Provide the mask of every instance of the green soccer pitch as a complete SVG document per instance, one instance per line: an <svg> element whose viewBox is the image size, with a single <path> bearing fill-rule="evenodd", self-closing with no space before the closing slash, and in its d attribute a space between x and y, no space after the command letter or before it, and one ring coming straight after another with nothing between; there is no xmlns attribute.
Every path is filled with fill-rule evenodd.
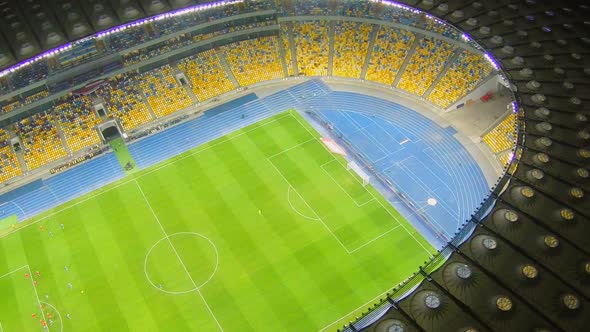
<svg viewBox="0 0 590 332"><path fill-rule="evenodd" d="M344 159L329 152L320 140L319 134L296 112L289 111L247 127L145 170L132 173L121 180L5 231L0 240L0 332L43 331L41 320L51 321L48 331L329 331L342 326L407 277L435 251L374 188L362 186L358 177L347 170Z"/></svg>

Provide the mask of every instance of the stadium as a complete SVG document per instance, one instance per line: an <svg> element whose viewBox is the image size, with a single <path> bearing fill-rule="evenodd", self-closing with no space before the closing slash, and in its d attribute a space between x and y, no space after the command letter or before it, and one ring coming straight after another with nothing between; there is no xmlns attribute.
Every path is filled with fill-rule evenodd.
<svg viewBox="0 0 590 332"><path fill-rule="evenodd" d="M26 331L585 331L590 323L590 210L587 196L590 162L588 113L590 63L589 6L582 1L366 0L130 0L126 1L0 0L0 293L0 332Z"/></svg>

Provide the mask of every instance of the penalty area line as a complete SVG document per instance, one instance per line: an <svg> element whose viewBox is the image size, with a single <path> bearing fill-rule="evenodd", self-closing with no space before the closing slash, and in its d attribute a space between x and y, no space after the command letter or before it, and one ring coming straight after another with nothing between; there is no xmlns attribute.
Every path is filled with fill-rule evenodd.
<svg viewBox="0 0 590 332"><path fill-rule="evenodd" d="M165 230L158 217L152 207L143 190L136 179L134 181L141 194L151 213L153 215L161 229L161 230L175 254L179 262L199 295L205 304L209 312L216 323L220 331L224 332L224 330L214 314L208 304L191 275L188 269L184 263L177 250L174 246L169 236Z"/></svg>

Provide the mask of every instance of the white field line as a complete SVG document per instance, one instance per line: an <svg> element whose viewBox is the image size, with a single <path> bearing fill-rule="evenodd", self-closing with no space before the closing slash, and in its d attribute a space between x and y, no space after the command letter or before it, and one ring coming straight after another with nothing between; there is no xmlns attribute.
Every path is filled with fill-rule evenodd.
<svg viewBox="0 0 590 332"><path fill-rule="evenodd" d="M287 152L291 150L299 147L308 143L316 140L315 138L311 138L311 139L305 141L288 148L279 152L268 157L266 158L273 158L277 156Z"/></svg>
<svg viewBox="0 0 590 332"><path fill-rule="evenodd" d="M28 265L24 265L16 269L6 273L4 275L0 276L0 280L1 279L18 271L24 269L28 267Z"/></svg>
<svg viewBox="0 0 590 332"><path fill-rule="evenodd" d="M374 198L371 199L362 203L358 203L334 178L324 167L325 163L319 167L332 179L332 180L354 203L357 207L361 207L375 200L374 199ZM332 162L332 161L329 162L325 164L328 164ZM364 188L362 188L366 191L368 190Z"/></svg>
<svg viewBox="0 0 590 332"><path fill-rule="evenodd" d="M197 150L190 153L180 158L168 162L164 161L163 164L140 175L136 175L129 179L116 184L106 189L97 189L99 192L92 193L87 197L60 209L58 209L32 222L28 222L24 225L15 230L7 232L0 236L0 239L19 231L20 230L31 226L60 213L94 198L100 195L111 191L119 187L132 182L156 171L198 154L211 148L248 133L259 129L264 126L278 121L286 117L294 117L289 113L287 114L262 124L259 126L250 130L244 131L237 135L228 138L220 142L209 145L205 148L199 149L196 147ZM9 203L7 202L3 204Z"/></svg>
<svg viewBox="0 0 590 332"><path fill-rule="evenodd" d="M311 217L307 216L300 212L295 208L291 202L290 195L292 188L299 197L300 197L302 201L305 201L303 197L291 186L289 186L287 190L287 198L288 202L291 207L291 209L304 218L316 221L318 221L320 220L317 215L315 217Z"/></svg>
<svg viewBox="0 0 590 332"><path fill-rule="evenodd" d="M161 229L162 232L166 238L175 254L179 262L185 271L191 282L199 295L205 304L209 312L215 321L220 331L224 331L221 325L212 311L192 277L186 266L182 260L176 249L172 243L168 235L155 212L152 207L137 180L134 180L136 185L140 192L150 211L156 220Z"/></svg>
<svg viewBox="0 0 590 332"><path fill-rule="evenodd" d="M29 265L26 265L27 270L28 269L30 277L31 285L32 286L37 300L38 306L41 311L41 314L44 321L47 322L45 315L45 313L43 309L41 309L42 305L38 295L37 289L34 283L33 279L33 275L32 270L31 270ZM47 326L47 331L50 331L49 325L47 323L46 328Z"/></svg>
<svg viewBox="0 0 590 332"><path fill-rule="evenodd" d="M46 305L52 308L57 314L59 318L61 326L60 331L63 331L63 322L62 317L60 313L56 308L55 306L54 306L49 303L45 302L41 302L41 303Z"/></svg>
<svg viewBox="0 0 590 332"><path fill-rule="evenodd" d="M378 295L364 304L354 309L350 312L349 313L344 315L328 325L327 325L317 332L321 332L324 331L335 324L342 320L344 318L352 314L360 309L365 308L370 305L372 304L378 299L386 294L394 287L395 287L400 284L403 280L395 284L390 288Z"/></svg>
<svg viewBox="0 0 590 332"><path fill-rule="evenodd" d="M307 200L303 200L305 203L313 213L317 216L318 216L318 220L328 231L336 240L349 255L351 253L348 249L332 231L323 221L319 215L306 201ZM282 173L274 164L271 159L267 158L267 159L276 171L284 180L300 197L302 197Z"/></svg>
<svg viewBox="0 0 590 332"><path fill-rule="evenodd" d="M403 223L398 220L383 204L380 200L375 197L373 193L369 191L369 192L373 198L377 200L381 206L385 209L392 218L397 221L399 225L401 225L404 230L430 255L433 255L428 250L421 242L417 240L415 236L410 232L408 230L403 224ZM301 123L299 119L298 119L292 115L290 116L293 116L300 124L300 125L304 127L310 134L311 135L315 137L304 124ZM326 151L330 152L326 147L322 144L326 150ZM339 159L333 158L335 159L340 163ZM291 114L290 111L289 114Z"/></svg>
<svg viewBox="0 0 590 332"><path fill-rule="evenodd" d="M361 245L355 249L350 252L353 253L372 243L373 242L378 240L401 226L401 224L391 228L390 230L386 231L380 235L379 235L376 237Z"/></svg>

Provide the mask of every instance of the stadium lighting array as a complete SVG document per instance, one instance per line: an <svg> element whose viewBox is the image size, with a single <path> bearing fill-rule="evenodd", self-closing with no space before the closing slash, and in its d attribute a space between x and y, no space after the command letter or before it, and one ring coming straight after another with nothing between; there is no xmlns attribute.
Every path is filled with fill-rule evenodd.
<svg viewBox="0 0 590 332"><path fill-rule="evenodd" d="M3 77L16 71L22 68L33 64L40 60L56 55L71 49L75 46L88 40L101 38L111 34L120 32L132 27L139 26L151 22L165 19L173 17L180 16L191 13L243 2L245 0L224 0L217 2L197 5L162 14L139 20L100 32L74 42L63 45L45 52L32 58L19 63L0 72L0 77Z"/></svg>

